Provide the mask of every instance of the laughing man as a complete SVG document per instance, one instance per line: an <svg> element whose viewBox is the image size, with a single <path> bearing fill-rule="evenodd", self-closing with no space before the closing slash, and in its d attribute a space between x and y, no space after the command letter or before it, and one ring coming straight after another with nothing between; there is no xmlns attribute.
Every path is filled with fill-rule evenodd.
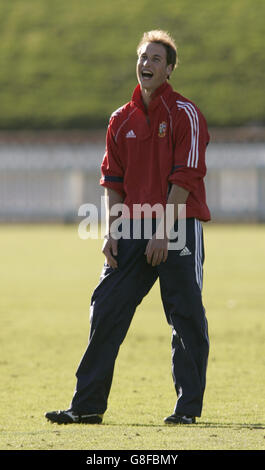
<svg viewBox="0 0 265 470"><path fill-rule="evenodd" d="M211 219L207 205L204 182L206 172L205 153L209 138L205 118L195 104L172 89L169 79L177 64L177 51L174 41L167 32L156 30L144 34L137 48L137 85L130 101L111 115L106 138L106 150L101 167L102 175L100 183L105 189L107 212L107 231L102 250L106 259L99 284L92 295L91 304L91 319L89 343L78 368L76 389L68 410L46 413L47 420L58 423L101 423L106 409L112 381L115 361L121 344L124 340L137 306L159 278L162 301L167 321L172 329L172 372L177 398L173 413L163 420L167 424L191 424L201 416L206 379L206 373L209 345L207 321L202 301L202 290L204 251L202 223ZM173 205L174 211L175 231L178 231L178 205L186 204L186 243L182 249L169 249L168 233L165 229L161 237L157 235L156 219L152 220L153 230L149 239L120 238L112 231L113 223L118 217L111 215L111 209L116 203L120 203L129 210L130 224L134 222L134 216L144 222L144 217L132 211L136 205Z"/></svg>

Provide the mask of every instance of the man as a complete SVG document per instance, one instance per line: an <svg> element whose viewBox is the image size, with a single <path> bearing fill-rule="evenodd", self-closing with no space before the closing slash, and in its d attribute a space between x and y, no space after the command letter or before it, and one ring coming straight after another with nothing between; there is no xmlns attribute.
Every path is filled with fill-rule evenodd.
<svg viewBox="0 0 265 470"><path fill-rule="evenodd" d="M174 91L168 82L177 62L176 46L172 38L163 31L156 30L145 33L138 47L137 75L138 83L130 102L120 108L111 116L106 137L106 152L103 159L101 185L105 187L107 212L107 234L104 241L103 252L106 258L100 282L93 294L91 302L91 324L89 344L76 373L77 379L76 389L69 410L46 413L46 417L52 422L63 423L101 423L105 412L112 381L115 361L121 344L125 337L136 308L159 277L162 300L167 320L172 328L172 370L177 399L173 414L163 420L168 424L192 424L201 415L205 385L209 346L207 322L201 296L204 253L202 228L201 221L210 221L210 214L206 202L203 178L206 173L205 152L209 139L206 121L195 104ZM112 208L118 203L126 207L129 214L129 233L134 233L131 228L136 219L141 225L145 220L141 212L134 211L135 207L159 205L164 208L170 204L174 207L175 232L178 227L178 206L186 203L186 245L180 249L170 249L166 222L158 234L158 227L168 218L165 210L157 227L156 218L152 218L152 233L147 241L143 235L137 239L125 237L118 239L117 230L113 230L118 215L112 215Z"/></svg>

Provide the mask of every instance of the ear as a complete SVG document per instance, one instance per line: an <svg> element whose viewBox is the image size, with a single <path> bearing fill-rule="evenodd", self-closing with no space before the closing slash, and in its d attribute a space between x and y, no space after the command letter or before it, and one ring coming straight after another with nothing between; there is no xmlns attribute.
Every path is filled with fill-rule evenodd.
<svg viewBox="0 0 265 470"><path fill-rule="evenodd" d="M167 77L167 79L169 79L171 74L173 70L173 68L172 64L169 64L166 69Z"/></svg>

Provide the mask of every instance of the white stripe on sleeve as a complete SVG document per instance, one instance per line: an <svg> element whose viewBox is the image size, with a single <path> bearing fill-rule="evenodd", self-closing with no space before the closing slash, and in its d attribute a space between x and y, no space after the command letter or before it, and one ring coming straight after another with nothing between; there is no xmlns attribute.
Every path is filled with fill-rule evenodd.
<svg viewBox="0 0 265 470"><path fill-rule="evenodd" d="M199 152L198 148L199 138L199 125L198 114L193 104L187 102L177 101L178 107L184 110L188 117L190 122L191 130L191 142L187 166L197 168L198 164Z"/></svg>

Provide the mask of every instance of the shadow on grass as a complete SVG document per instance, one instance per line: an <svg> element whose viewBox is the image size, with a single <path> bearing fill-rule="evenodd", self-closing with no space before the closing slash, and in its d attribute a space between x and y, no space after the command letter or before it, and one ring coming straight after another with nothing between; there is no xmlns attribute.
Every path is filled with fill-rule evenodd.
<svg viewBox="0 0 265 470"><path fill-rule="evenodd" d="M187 428L203 428L208 429L206 428L216 429L224 428L237 429L248 429L252 430L259 429L265 429L265 424L261 423L249 424L251 423L226 423L204 422L198 422L194 424L184 425L178 424L176 425L172 424L168 425L164 424L152 424L130 423L109 423L103 422L102 425L105 426L121 426L119 427L126 426L130 427L151 428L172 428L176 427Z"/></svg>

